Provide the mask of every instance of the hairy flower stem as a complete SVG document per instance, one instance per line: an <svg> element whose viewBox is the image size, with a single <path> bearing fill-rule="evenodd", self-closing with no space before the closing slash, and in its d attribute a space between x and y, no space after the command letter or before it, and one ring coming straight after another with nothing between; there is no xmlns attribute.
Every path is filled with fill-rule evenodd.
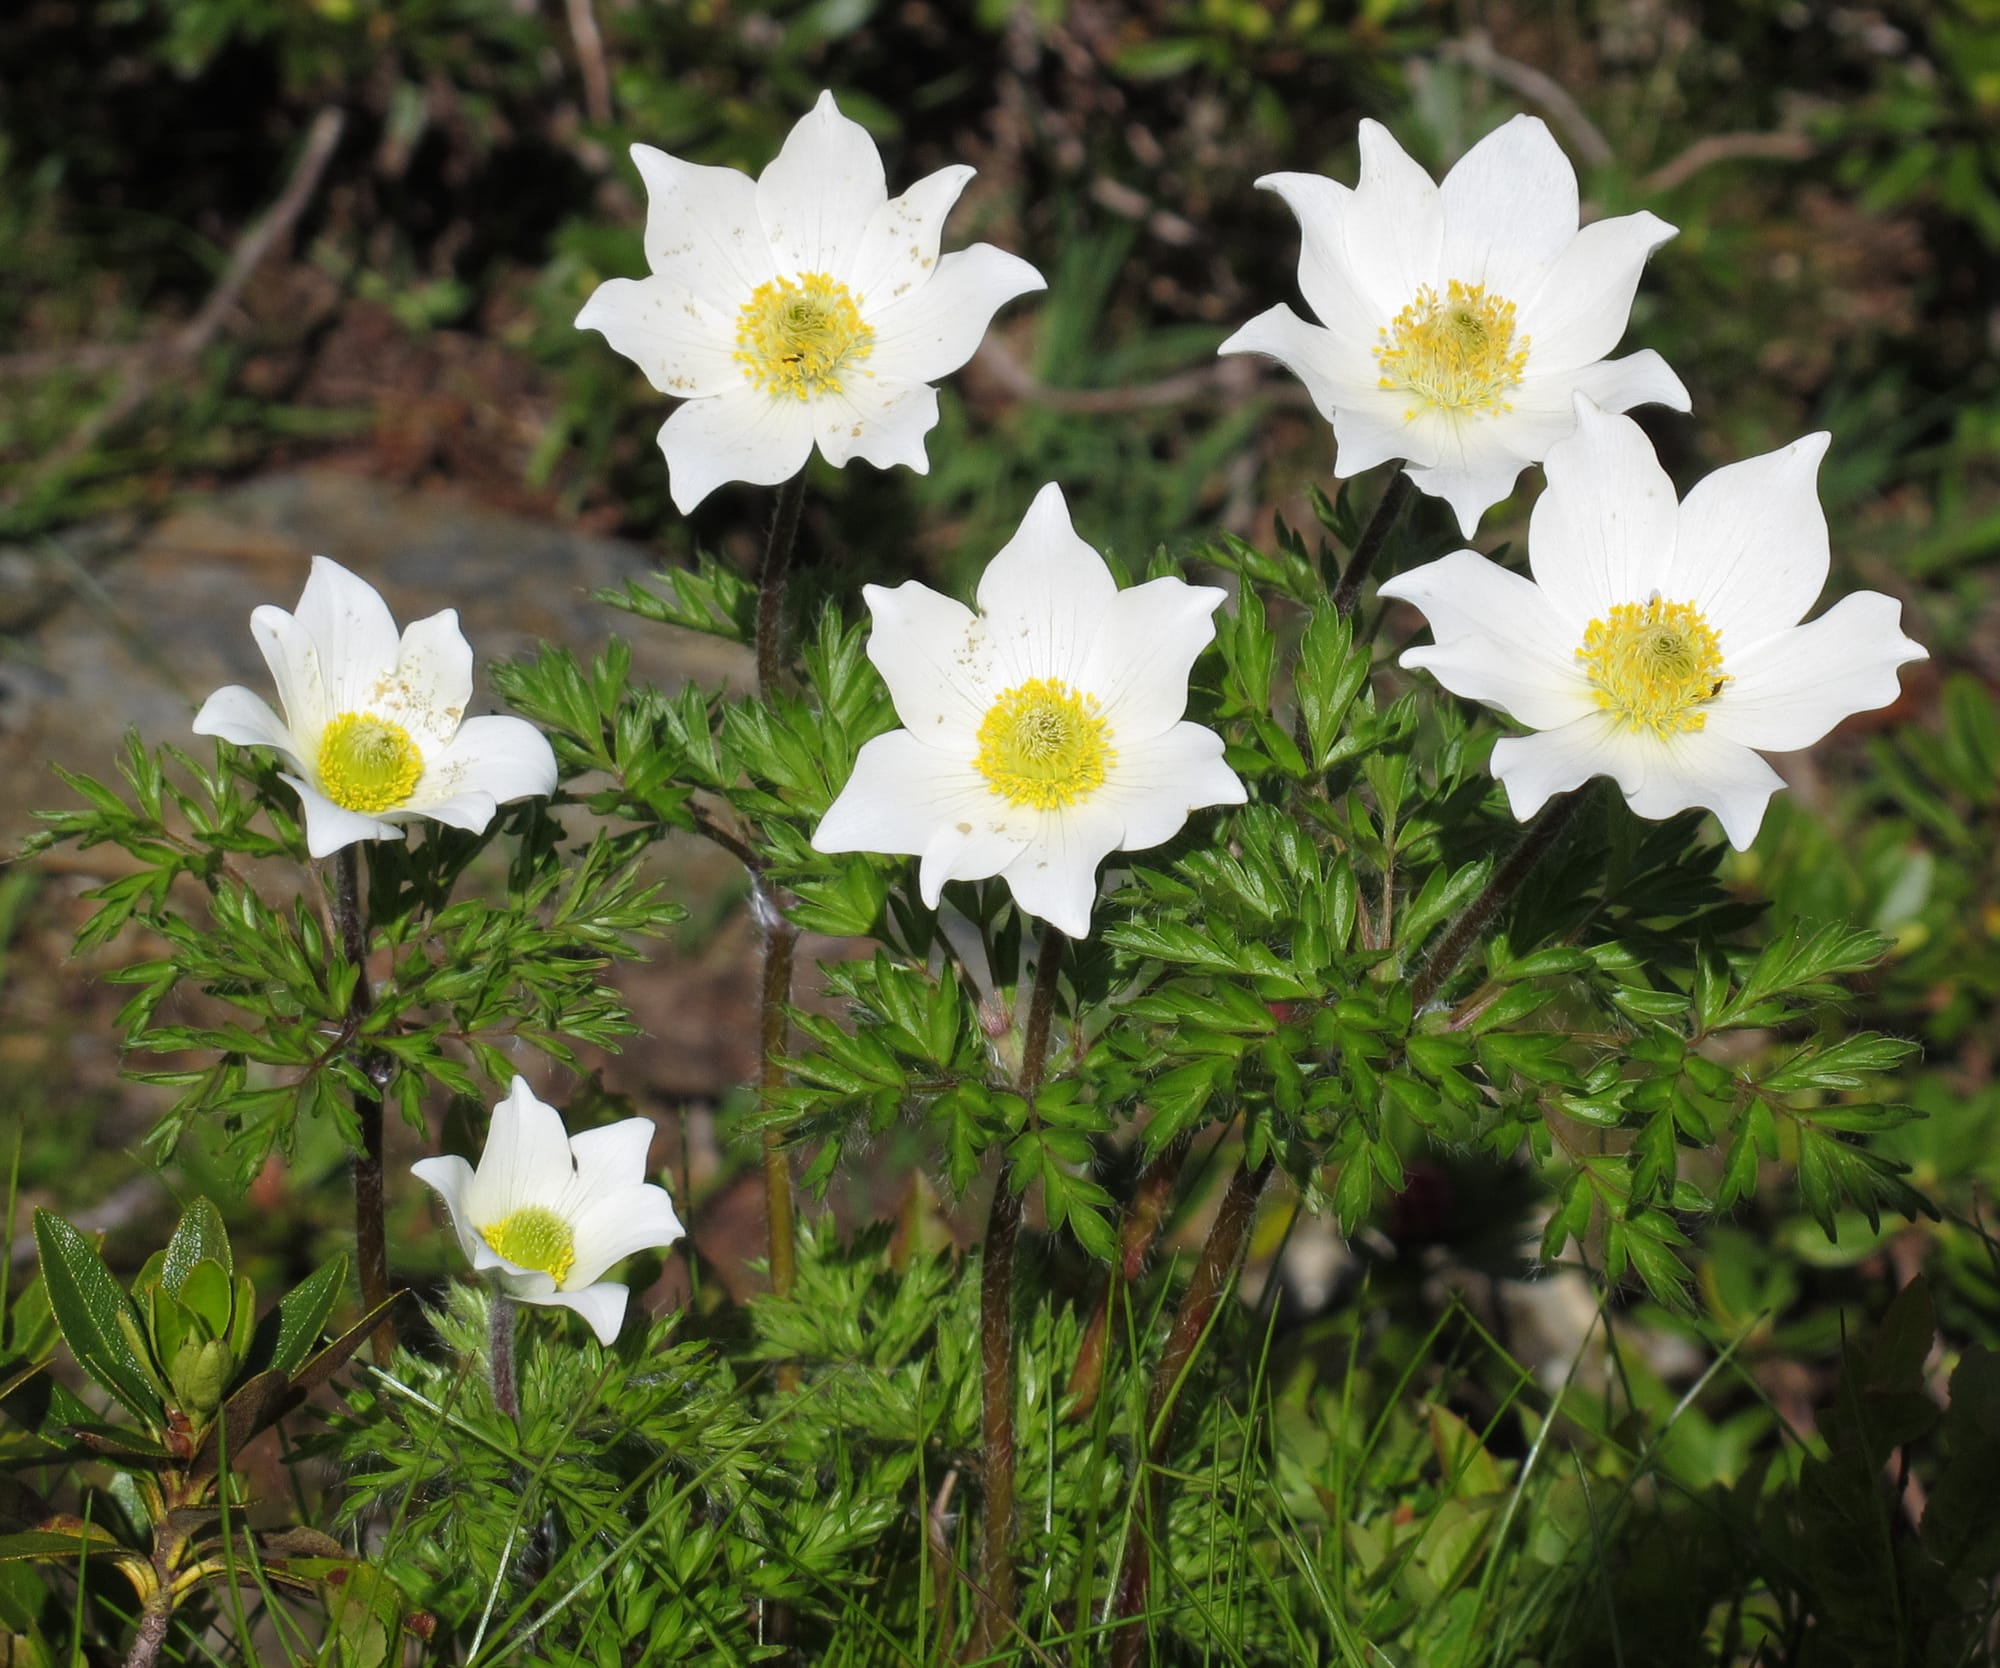
<svg viewBox="0 0 2000 1668"><path fill-rule="evenodd" d="M798 933L773 905L765 938L761 986L760 1067L759 1090L762 1109L768 1112L773 1097L785 1084L780 1064L788 1039L788 1007ZM766 1198L769 1272L773 1292L780 1297L789 1296L795 1281L795 1232L792 1178L788 1158L774 1129L766 1128L762 1139Z"/></svg>
<svg viewBox="0 0 2000 1668"><path fill-rule="evenodd" d="M754 650L758 695L767 699L775 693L784 663L783 607L786 577L798 532L807 475L803 468L780 488L767 543L758 569ZM785 1051L789 1030L787 1014L798 933L782 914L782 900L774 896L765 900L766 928L760 990L760 1111L769 1112L771 1099L783 1085L784 1075L778 1063ZM762 1136L767 1225L768 1267L773 1293L788 1297L795 1282L795 1225L791 1169L776 1129L766 1127ZM778 1382L787 1389L796 1385L795 1371L781 1367ZM753 887L762 884L753 871Z"/></svg>
<svg viewBox="0 0 2000 1668"><path fill-rule="evenodd" d="M1337 615L1344 619L1353 613L1364 585L1392 531L1414 494L1414 488L1406 471L1398 468L1377 504L1334 591L1333 600Z"/></svg>
<svg viewBox="0 0 2000 1668"><path fill-rule="evenodd" d="M519 1410L516 1370L516 1339L518 1327L518 1309L515 1301L495 1284L489 1309L489 1366L492 1394L496 1409L518 1426Z"/></svg>
<svg viewBox="0 0 2000 1668"><path fill-rule="evenodd" d="M371 1312L390 1298L385 1221L383 1103L379 1092L355 1096L355 1109L362 1145L354 1161L357 1273L364 1312ZM334 916L344 954L357 971L348 1011L349 1036L356 1036L372 1009L372 991L367 970L368 934L361 897L358 846L351 843L339 849L335 859ZM376 1366L388 1366L397 1340L393 1321L386 1317L370 1337L371 1356ZM370 1082L379 1085L386 1062L371 1049L360 1054L361 1069Z"/></svg>
<svg viewBox="0 0 2000 1668"><path fill-rule="evenodd" d="M1120 1231L1120 1258L1087 1322L1067 1388L1069 1418L1079 1421L1089 1416L1101 1390L1115 1306L1139 1278L1170 1201L1191 1144L1191 1136L1185 1132L1173 1139L1144 1169L1125 1212Z"/></svg>
<svg viewBox="0 0 2000 1668"><path fill-rule="evenodd" d="M972 1643L972 1656L984 1656L996 1647L1013 1620L1014 1572L1010 1557L1014 1502L1014 1367L1011 1326L1014 1254L1022 1213L1022 1199L1011 1189L1004 1153L995 1180L981 1270L982 1434L983 1539L978 1609ZM1031 1104L1043 1080L1065 936L1054 924L1044 924L1016 1085Z"/></svg>
<svg viewBox="0 0 2000 1668"><path fill-rule="evenodd" d="M1143 1659L1146 1632L1140 1623L1150 1579L1150 1548L1164 1533L1164 1502L1157 1475L1167 1456L1181 1383L1246 1243L1256 1207L1274 1167L1274 1157L1268 1154L1260 1164L1241 1163L1230 1179L1218 1213L1178 1307L1150 1390L1147 1420L1148 1442L1140 1464L1138 1509L1134 1515L1116 1591L1112 1668L1137 1668Z"/></svg>
<svg viewBox="0 0 2000 1668"><path fill-rule="evenodd" d="M779 488L773 519L756 578L755 661L758 693L768 698L775 690L784 665L783 604L788 570L799 527L807 474L804 468Z"/></svg>
<svg viewBox="0 0 2000 1668"><path fill-rule="evenodd" d="M1428 959L1410 982L1413 1012L1421 1013L1488 928L1497 912L1511 899L1539 861L1558 845L1592 794L1587 785L1556 797L1545 805L1485 887L1449 927Z"/></svg>

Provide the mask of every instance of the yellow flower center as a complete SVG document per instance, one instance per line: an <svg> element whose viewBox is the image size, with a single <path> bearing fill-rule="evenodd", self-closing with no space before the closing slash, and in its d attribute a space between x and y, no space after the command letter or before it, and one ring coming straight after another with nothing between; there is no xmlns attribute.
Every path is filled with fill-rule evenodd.
<svg viewBox="0 0 2000 1668"><path fill-rule="evenodd" d="M980 746L974 764L995 793L1014 805L1053 810L1081 801L1101 786L1115 757L1109 730L1094 698L1053 679L1032 679L1001 695L989 710L976 735Z"/></svg>
<svg viewBox="0 0 2000 1668"><path fill-rule="evenodd" d="M574 1264L574 1234L569 1224L553 1211L543 1206L529 1205L515 1209L499 1221L479 1229L480 1234L495 1252L518 1267L547 1273L560 1288Z"/></svg>
<svg viewBox="0 0 2000 1668"><path fill-rule="evenodd" d="M352 811L371 815L399 805L411 795L422 773L423 761L415 744L403 726L375 716L350 712L336 716L323 732L316 761L320 790L337 805Z"/></svg>
<svg viewBox="0 0 2000 1668"><path fill-rule="evenodd" d="M1380 344L1372 350L1379 367L1379 387L1409 392L1422 404L1445 411L1490 414L1513 409L1504 396L1522 381L1531 339L1515 333L1515 304L1478 286L1452 280L1442 301L1431 286L1423 286L1387 329L1378 332ZM1406 420L1418 414L1414 406L1404 413Z"/></svg>
<svg viewBox="0 0 2000 1668"><path fill-rule="evenodd" d="M1614 605L1607 620L1592 620L1576 656L1585 665L1599 708L1613 713L1634 729L1646 729L1663 739L1677 732L1699 731L1705 727L1705 707L1727 683L1719 637L1692 604L1664 602L1656 592L1647 603Z"/></svg>
<svg viewBox="0 0 2000 1668"><path fill-rule="evenodd" d="M823 273L799 273L795 281L780 277L759 286L739 311L734 358L752 384L776 396L790 395L802 400L818 394L842 392L842 371L870 355L875 332L861 319L858 297L844 284Z"/></svg>

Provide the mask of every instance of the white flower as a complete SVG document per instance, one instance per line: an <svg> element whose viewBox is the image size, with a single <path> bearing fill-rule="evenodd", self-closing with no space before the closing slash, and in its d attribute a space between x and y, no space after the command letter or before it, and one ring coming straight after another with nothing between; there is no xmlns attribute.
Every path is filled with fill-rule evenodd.
<svg viewBox="0 0 2000 1668"><path fill-rule="evenodd" d="M1605 358L1623 334L1643 263L1676 229L1646 212L1596 222L1580 231L1576 174L1540 119L1520 116L1477 143L1437 186L1378 122L1360 123L1360 182L1354 190L1314 174L1278 173L1256 181L1284 198L1302 224L1299 288L1321 322L1312 325L1282 304L1242 326L1218 351L1271 354L1298 375L1336 432L1336 475L1348 477L1389 459L1404 458L1414 485L1450 502L1468 539L1485 509L1509 495L1517 474L1572 430L1571 399L1579 390L1611 412L1650 402L1688 410L1688 394L1678 378L1652 349L1614 361Z"/></svg>
<svg viewBox="0 0 2000 1668"><path fill-rule="evenodd" d="M1785 752L1812 745L1848 715L1889 705L1899 693L1898 667L1927 653L1900 632L1901 603L1881 593L1857 592L1802 626L1829 573L1829 542L1815 477L1829 437L1822 433L1710 474L1680 504L1644 433L1629 419L1604 414L1579 396L1574 436L1549 452L1546 485L1529 521L1530 580L1465 550L1392 578L1381 590L1423 610L1436 642L1404 653L1402 665L1429 669L1448 690L1498 708L1539 734L1497 741L1491 759L1517 818L1530 818L1548 798L1600 774L1614 777L1636 813L1657 819L1697 805L1714 809L1738 850L1754 839L1771 793L1785 784L1753 748Z"/></svg>
<svg viewBox="0 0 2000 1668"><path fill-rule="evenodd" d="M645 247L652 276L603 282L576 319L637 363L660 392L685 399L659 432L676 506L686 514L722 482L778 484L803 468L815 444L836 467L857 456L883 469L899 463L927 472L923 438L939 419L934 381L970 359L1000 305L1045 283L1028 263L986 244L939 256L943 221L975 170L962 165L941 169L891 201L875 143L824 92L756 182L732 169L694 165L642 144L631 149L650 196Z"/></svg>
<svg viewBox="0 0 2000 1668"><path fill-rule="evenodd" d="M386 603L371 586L328 558L316 556L295 615L268 604L254 609L250 625L276 685L283 718L246 687L228 686L210 695L193 722L194 733L276 750L294 771L283 778L301 795L309 852L318 859L355 841L404 838L397 823L421 816L478 833L490 823L499 804L553 792L557 767L547 739L526 720L502 716L464 717L473 690L472 653L450 609L413 623L400 636Z"/></svg>
<svg viewBox="0 0 2000 1668"><path fill-rule="evenodd" d="M584 1317L606 1347L615 1342L626 1311L628 1287L600 1278L612 1264L643 1249L669 1246L685 1234L666 1190L644 1180L653 1124L637 1117L570 1137L558 1112L537 1098L517 1075L506 1098L495 1106L484 1153L476 1170L458 1155L425 1159L411 1166L413 1175L443 1198L462 1248L476 1272L494 1272L504 1292L523 1303L570 1308Z"/></svg>
<svg viewBox="0 0 2000 1668"><path fill-rule="evenodd" d="M1191 665L1215 634L1211 615L1226 593L1162 577L1120 592L1103 559L1073 531L1061 491L1052 483L1041 490L1013 539L991 560L977 588L978 613L916 582L864 589L875 626L867 647L905 727L870 740L811 842L821 852L869 851L920 856L921 896L935 908L945 881L1001 875L1019 907L1079 937L1088 932L1099 862L1112 850L1153 847L1175 835L1193 809L1246 799L1215 732L1182 720Z"/></svg>

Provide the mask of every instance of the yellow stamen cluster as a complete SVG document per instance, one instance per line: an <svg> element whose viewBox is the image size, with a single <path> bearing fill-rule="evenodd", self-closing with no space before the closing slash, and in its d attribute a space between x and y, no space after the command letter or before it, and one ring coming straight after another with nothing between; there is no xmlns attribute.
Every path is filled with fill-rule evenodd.
<svg viewBox="0 0 2000 1668"><path fill-rule="evenodd" d="M1515 334L1515 304L1478 286L1452 280L1442 301L1431 286L1423 286L1387 329L1378 332L1380 345L1371 350L1379 366L1379 387L1410 392L1421 405L1456 413L1498 413L1513 409L1503 396L1522 381L1531 338ZM1419 414L1415 405L1404 413L1406 420Z"/></svg>
<svg viewBox="0 0 2000 1668"><path fill-rule="evenodd" d="M321 792L338 806L364 814L376 814L403 804L415 788L424 768L421 754L406 730L397 723L371 715L349 712L335 717L322 732L315 763Z"/></svg>
<svg viewBox="0 0 2000 1668"><path fill-rule="evenodd" d="M734 358L752 384L776 396L808 397L842 391L841 373L870 354L875 334L860 316L860 299L844 284L823 273L800 273L795 280L779 277L759 286L739 311Z"/></svg>
<svg viewBox="0 0 2000 1668"><path fill-rule="evenodd" d="M543 1206L520 1206L499 1221L479 1229L480 1234L495 1252L520 1268L548 1273L560 1288L574 1264L574 1235L571 1226L557 1213Z"/></svg>
<svg viewBox="0 0 2000 1668"><path fill-rule="evenodd" d="M1661 738L1705 728L1706 708L1727 682L1719 637L1692 604L1664 602L1656 592L1645 604L1616 604L1606 620L1591 620L1576 656L1585 665L1599 708L1615 714L1631 728L1646 730Z"/></svg>
<svg viewBox="0 0 2000 1668"><path fill-rule="evenodd" d="M1116 756L1108 729L1095 699L1055 679L1032 679L1001 695L989 710L976 735L980 747L974 763L995 793L1014 805L1052 811L1079 802L1101 787Z"/></svg>

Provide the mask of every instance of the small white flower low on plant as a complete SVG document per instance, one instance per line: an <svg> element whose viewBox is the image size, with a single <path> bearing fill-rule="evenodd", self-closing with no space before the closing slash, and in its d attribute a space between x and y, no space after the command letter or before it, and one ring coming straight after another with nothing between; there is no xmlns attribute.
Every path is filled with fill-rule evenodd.
<svg viewBox="0 0 2000 1668"><path fill-rule="evenodd" d="M1284 197L1302 226L1299 286L1318 324L1279 304L1241 327L1218 351L1270 354L1297 374L1336 432L1335 474L1346 478L1390 459L1404 459L1413 485L1450 503L1469 538L1486 508L1509 495L1517 474L1572 430L1572 396L1581 391L1612 412L1651 402L1688 410L1685 386L1653 350L1606 359L1624 332L1643 263L1676 229L1645 211L1580 226L1575 171L1540 120L1521 115L1479 141L1437 185L1376 121L1360 123L1360 182L1352 190L1323 176L1278 172L1256 182Z"/></svg>
<svg viewBox="0 0 2000 1668"><path fill-rule="evenodd" d="M194 719L193 731L242 745L273 747L292 769L284 778L301 796L310 855L322 858L355 841L404 838L400 822L423 817L475 832L485 829L502 803L552 793L557 775L552 749L540 731L522 719L503 716L465 717L473 693L472 654L451 608L413 623L399 635L390 609L373 587L326 557L316 556L295 614L267 604L253 610L250 626L276 686L283 717L246 687L228 686L210 696Z"/></svg>
<svg viewBox="0 0 2000 1668"><path fill-rule="evenodd" d="M1517 818L1528 819L1551 797L1600 774L1614 777L1635 812L1656 819L1696 806L1713 809L1738 850L1754 839L1771 794L1785 784L1755 750L1788 751L1811 746L1848 715L1889 705L1899 694L1898 668L1927 654L1900 631L1901 603L1884 594L1858 591L1803 625L1829 574L1829 539L1815 480L1829 437L1822 433L1712 473L1680 501L1638 425L1577 399L1575 436L1550 450L1547 488L1531 513L1528 579L1465 550L1397 576L1380 589L1423 610L1436 641L1404 653L1402 665L1427 669L1449 690L1500 709L1538 734L1497 741L1491 759Z"/></svg>
<svg viewBox="0 0 2000 1668"><path fill-rule="evenodd" d="M1039 493L1016 534L988 565L977 588L977 612L916 582L864 589L873 620L868 655L883 677L904 727L866 742L850 778L812 838L820 852L865 851L919 856L921 896L935 907L945 881L1002 876L1019 906L1077 937L1088 932L1099 863L1113 850L1150 848L1174 836L1194 808L1243 802L1245 794L1214 731L1183 720L1192 663L1214 636L1212 614L1226 593L1164 577L1121 591L1099 554L1075 534L1060 490L1051 483Z"/></svg>
<svg viewBox="0 0 2000 1668"><path fill-rule="evenodd" d="M495 1106L484 1152L476 1169L458 1155L429 1158L412 1165L412 1175L442 1196L463 1250L475 1271L493 1275L505 1294L523 1303L571 1308L586 1320L606 1347L615 1341L627 1309L628 1287L600 1278L612 1264L643 1249L669 1246L685 1233L666 1190L645 1180L647 1155L654 1125L635 1117L570 1137L558 1111L539 1100L518 1076L506 1097Z"/></svg>
<svg viewBox="0 0 2000 1668"><path fill-rule="evenodd" d="M576 319L640 366L657 390L684 400L659 432L675 504L685 514L725 481L775 485L803 469L815 445L837 467L857 456L883 469L899 463L926 472L924 437L939 419L933 381L961 367L973 354L999 306L1045 284L1038 271L1019 258L984 243L939 256L943 222L974 170L962 165L942 169L890 200L876 144L823 93L755 183L737 170L696 165L641 144L631 149L650 196L645 242L650 277L604 281Z"/></svg>

